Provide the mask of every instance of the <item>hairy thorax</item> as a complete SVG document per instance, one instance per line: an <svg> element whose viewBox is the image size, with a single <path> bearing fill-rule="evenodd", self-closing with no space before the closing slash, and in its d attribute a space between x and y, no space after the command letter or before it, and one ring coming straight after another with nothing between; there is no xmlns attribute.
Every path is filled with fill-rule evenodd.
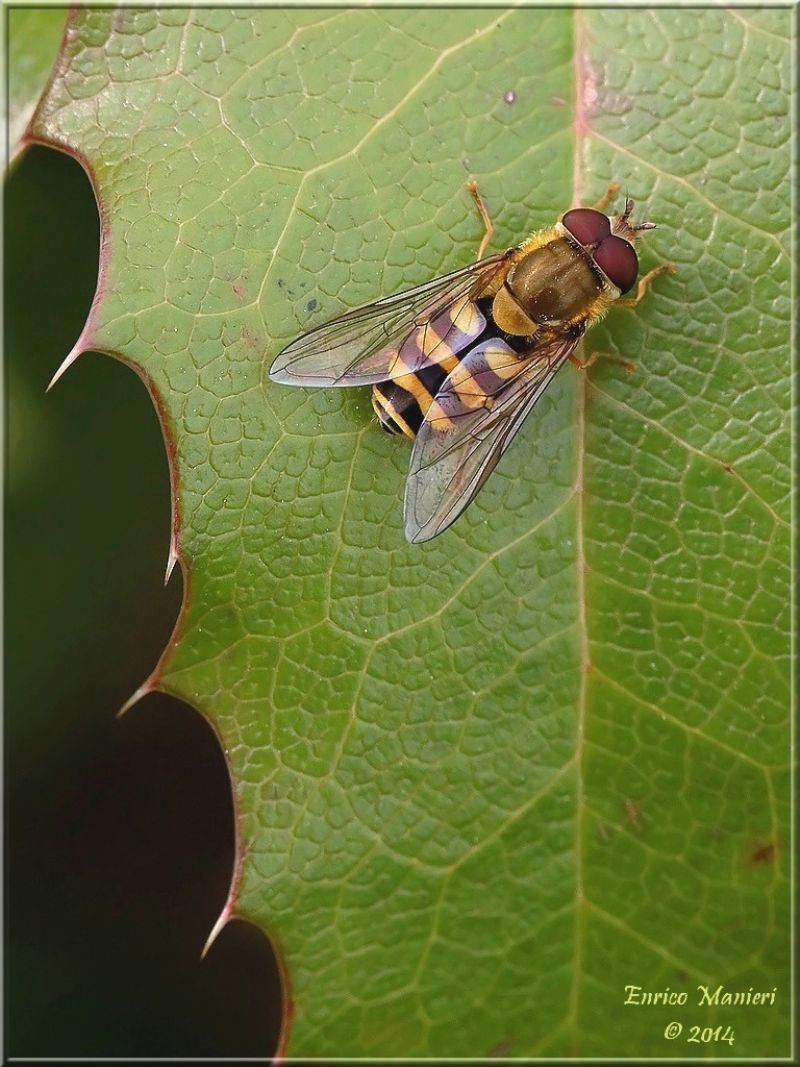
<svg viewBox="0 0 800 1067"><path fill-rule="evenodd" d="M608 284L593 263L589 254L566 237L560 237L524 253L511 269L495 297L492 310L493 317L498 326L510 334L532 336L541 328L564 325L594 316L598 301L603 301Z"/></svg>

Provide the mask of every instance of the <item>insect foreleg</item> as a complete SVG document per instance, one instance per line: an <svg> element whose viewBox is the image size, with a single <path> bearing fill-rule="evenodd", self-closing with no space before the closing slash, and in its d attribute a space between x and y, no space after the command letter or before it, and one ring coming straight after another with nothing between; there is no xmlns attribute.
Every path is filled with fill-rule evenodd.
<svg viewBox="0 0 800 1067"><path fill-rule="evenodd" d="M475 202L478 211L485 227L485 231L479 247L476 259L479 261L483 258L486 248L494 232L494 227L487 209L481 196L478 190L477 182L471 179L466 185Z"/></svg>
<svg viewBox="0 0 800 1067"><path fill-rule="evenodd" d="M650 270L639 280L636 295L632 297L623 298L616 301L616 306L629 307L636 307L643 298L650 283L654 278L664 273L675 274L678 268L672 263L667 264L663 264Z"/></svg>
<svg viewBox="0 0 800 1067"><path fill-rule="evenodd" d="M618 194L620 186L615 182L610 182L606 191L595 204L592 205L592 210L601 210Z"/></svg>

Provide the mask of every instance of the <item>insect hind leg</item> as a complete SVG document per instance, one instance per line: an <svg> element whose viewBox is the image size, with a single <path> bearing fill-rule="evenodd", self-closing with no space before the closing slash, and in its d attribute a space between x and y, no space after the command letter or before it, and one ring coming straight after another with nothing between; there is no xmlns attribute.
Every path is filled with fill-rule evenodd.
<svg viewBox="0 0 800 1067"><path fill-rule="evenodd" d="M583 360L574 353L568 357L570 361L578 370L585 371L600 359L607 359L622 366L628 374L632 374L635 370L636 364L632 361L610 352L599 350L593 352Z"/></svg>

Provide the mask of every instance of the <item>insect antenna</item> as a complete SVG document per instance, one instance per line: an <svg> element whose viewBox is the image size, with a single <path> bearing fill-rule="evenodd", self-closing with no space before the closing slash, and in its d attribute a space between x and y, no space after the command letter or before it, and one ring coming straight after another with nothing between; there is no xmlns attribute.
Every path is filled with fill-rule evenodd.
<svg viewBox="0 0 800 1067"><path fill-rule="evenodd" d="M626 239L630 240L635 238L639 232L649 230L656 228L656 224L649 222L645 222L634 224L630 221L630 217L635 206L635 202L626 194L623 212L615 216L612 222L612 232Z"/></svg>

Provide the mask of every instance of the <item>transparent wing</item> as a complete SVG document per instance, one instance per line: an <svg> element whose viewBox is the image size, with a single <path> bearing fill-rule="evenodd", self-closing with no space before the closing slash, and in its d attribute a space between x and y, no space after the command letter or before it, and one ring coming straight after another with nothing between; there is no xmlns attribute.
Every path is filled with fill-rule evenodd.
<svg viewBox="0 0 800 1067"><path fill-rule="evenodd" d="M375 383L403 375L437 363L442 356L460 351L478 336L485 326L485 320L474 302L499 270L503 269L511 254L506 252L482 260L468 267L352 311L303 335L283 349L276 357L270 370L272 380L285 384L309 386L349 386Z"/></svg>
<svg viewBox="0 0 800 1067"><path fill-rule="evenodd" d="M528 414L531 412L558 370L574 350L582 334L576 331L572 335L551 340L520 356L500 339L488 339L472 350L448 376L428 411L414 443L405 492L405 533L411 543L429 541L452 524L477 495Z"/></svg>

